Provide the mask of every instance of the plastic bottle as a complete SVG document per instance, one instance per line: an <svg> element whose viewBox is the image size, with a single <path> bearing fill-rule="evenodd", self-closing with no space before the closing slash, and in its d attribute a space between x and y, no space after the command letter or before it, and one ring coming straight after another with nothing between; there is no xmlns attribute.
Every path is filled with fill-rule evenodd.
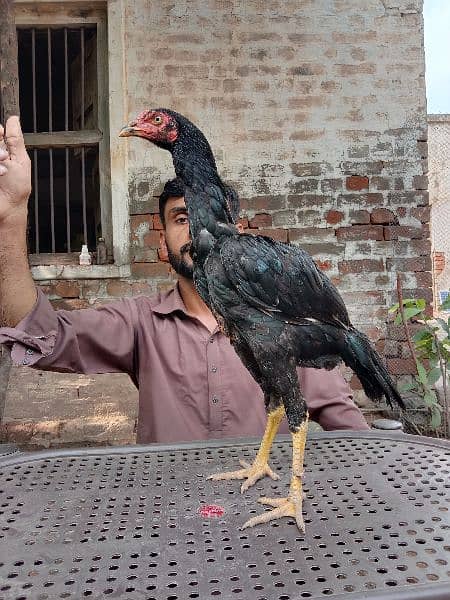
<svg viewBox="0 0 450 600"><path fill-rule="evenodd" d="M87 265L91 265L91 256L88 250L88 246L86 245L82 245L82 250L80 255L79 256L79 264L82 265L86 266Z"/></svg>

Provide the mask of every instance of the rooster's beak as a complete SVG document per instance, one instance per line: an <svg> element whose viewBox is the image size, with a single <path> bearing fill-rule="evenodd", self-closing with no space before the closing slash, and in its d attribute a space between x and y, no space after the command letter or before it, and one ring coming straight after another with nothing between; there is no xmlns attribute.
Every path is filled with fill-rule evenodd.
<svg viewBox="0 0 450 600"><path fill-rule="evenodd" d="M128 125L124 127L120 130L119 137L127 137L136 135L136 129L133 127Z"/></svg>

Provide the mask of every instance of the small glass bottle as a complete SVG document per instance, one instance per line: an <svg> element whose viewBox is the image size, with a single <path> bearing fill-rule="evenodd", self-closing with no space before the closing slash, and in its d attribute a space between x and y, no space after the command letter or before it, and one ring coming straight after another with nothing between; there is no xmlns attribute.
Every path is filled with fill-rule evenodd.
<svg viewBox="0 0 450 600"><path fill-rule="evenodd" d="M79 256L79 264L84 266L91 265L91 256L88 250L88 246L86 245L82 245L82 250L80 255Z"/></svg>
<svg viewBox="0 0 450 600"><path fill-rule="evenodd" d="M107 251L105 241L103 237L99 237L98 239L96 251L96 263L100 265L103 264L107 264Z"/></svg>

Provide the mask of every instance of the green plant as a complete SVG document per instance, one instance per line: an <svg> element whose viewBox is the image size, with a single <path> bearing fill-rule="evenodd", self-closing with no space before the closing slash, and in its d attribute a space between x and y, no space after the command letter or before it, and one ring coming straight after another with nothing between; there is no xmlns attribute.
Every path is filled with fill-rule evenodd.
<svg viewBox="0 0 450 600"><path fill-rule="evenodd" d="M434 318L427 315L427 305L425 299L403 299L399 278L397 284L399 301L388 310L395 315L395 324L404 326L409 347L416 366L416 372L413 381L401 387L400 391L409 391L417 393L422 399L430 414L430 427L436 431L443 425L446 435L448 426L449 414L450 356L450 315L447 321L441 318ZM435 385L442 377L444 407L440 404L436 390ZM410 327L411 323L417 323L422 326L411 336ZM450 296L439 309L443 310L450 310ZM442 423L442 411L444 411L444 418Z"/></svg>

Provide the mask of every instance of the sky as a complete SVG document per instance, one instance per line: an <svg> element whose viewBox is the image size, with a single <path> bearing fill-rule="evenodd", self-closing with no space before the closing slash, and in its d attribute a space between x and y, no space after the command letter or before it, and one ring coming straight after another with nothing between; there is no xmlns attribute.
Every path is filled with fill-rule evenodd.
<svg viewBox="0 0 450 600"><path fill-rule="evenodd" d="M450 113L450 0L424 0L425 55L426 61L427 110L428 114L445 113Z"/></svg>

